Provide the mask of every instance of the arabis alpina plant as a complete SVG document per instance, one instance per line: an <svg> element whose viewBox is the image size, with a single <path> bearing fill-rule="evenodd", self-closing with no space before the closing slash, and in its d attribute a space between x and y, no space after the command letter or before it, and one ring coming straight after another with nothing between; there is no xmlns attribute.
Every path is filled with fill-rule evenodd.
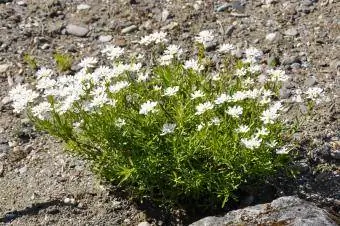
<svg viewBox="0 0 340 226"><path fill-rule="evenodd" d="M282 82L290 78L281 69L269 69L264 65L259 65L258 61L262 56L262 52L254 48L250 48L245 51L245 58L239 61L230 54L234 47L228 44L219 47L220 54L232 58L236 65L229 71L230 65L215 73L202 62L209 60L204 58L204 54L188 60L179 46L169 45L155 63L150 65L123 57L124 49L114 46L108 46L101 52L112 64L100 65L96 57L84 58L79 64L82 68L73 75L57 75L52 69L42 68L36 74L36 85L18 85L9 92L16 113L25 111L38 128L64 140L69 149L91 161L94 171L107 180L129 191L135 197L149 197L154 200L188 203L209 204L224 204L233 192L245 183L272 173L281 165L282 155L290 154L288 149L282 148L285 144L284 135L285 128L280 118L286 103L280 100L277 94ZM140 42L141 46L163 44L168 41L164 32L157 32L143 38ZM297 90L295 100L299 102L303 101L302 94L309 101L315 101L323 96L323 90L316 88L303 92ZM203 31L196 37L196 41L205 45L215 40L211 31Z"/></svg>

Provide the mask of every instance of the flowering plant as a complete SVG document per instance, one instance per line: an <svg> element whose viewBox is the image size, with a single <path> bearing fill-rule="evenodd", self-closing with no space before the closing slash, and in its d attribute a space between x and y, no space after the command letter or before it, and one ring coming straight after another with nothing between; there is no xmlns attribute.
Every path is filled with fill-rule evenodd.
<svg viewBox="0 0 340 226"><path fill-rule="evenodd" d="M244 182L270 174L281 164L282 156L288 153L284 145L283 135L285 128L279 118L281 113L285 110L278 96L280 84L289 78L284 71L277 69L268 69L257 62L262 56L262 51L252 48L245 50L245 58L241 60L234 60L236 66L230 71L228 63L217 72L205 65L202 56L195 59L181 60L185 52L178 46L170 44L153 64L147 66L133 61L124 61L124 49L114 46L108 46L101 52L111 62L109 66L99 65L98 59L92 57L83 59L79 64L82 69L73 75L55 77L55 72L43 67L36 73L37 81L31 90L28 84L15 87L10 92L15 113L26 109L29 116L36 126L63 140L71 150L92 162L94 171L107 180L126 189L139 197L148 196L155 200L193 201L213 200L213 203L225 203L233 192ZM143 38L140 45L164 45L166 34L159 32ZM221 57L233 58L234 46L230 44L223 44L218 51ZM196 41L206 43L212 40L212 32L203 32L207 37L196 37Z"/></svg>

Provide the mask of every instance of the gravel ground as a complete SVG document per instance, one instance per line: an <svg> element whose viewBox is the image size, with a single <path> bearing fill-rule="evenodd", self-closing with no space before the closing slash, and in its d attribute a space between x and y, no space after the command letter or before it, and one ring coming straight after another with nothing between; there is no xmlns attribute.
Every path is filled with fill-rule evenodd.
<svg viewBox="0 0 340 226"><path fill-rule="evenodd" d="M330 102L322 104L315 109L316 115L307 119L295 136L300 145L299 154L295 159L294 163L301 173L293 180L283 177L267 183L272 191L270 195L249 190L242 195L239 207L265 201L271 198L292 194L296 194L323 207L334 214L339 216L340 204L340 17L340 3L334 0L289 0L238 1L150 0L119 0L115 1L93 0L81 1L59 0L0 0L0 194L0 222L16 225L134 225L147 221L154 225L185 225L206 215L188 216L183 209L165 212L149 204L137 205L113 192L109 185L104 185L90 172L87 164L62 150L62 144L44 134L36 132L27 119L20 115L13 114L7 95L11 85L23 81L30 81L34 72L25 55L35 59L38 65L56 68L52 57L55 52L69 53L74 59L73 70L77 70L77 64L84 55L91 56L97 55L102 47L109 43L124 47L133 55L140 51L140 46L135 42L145 35L161 30L169 33L173 42L187 48L200 30L212 29L217 36L217 44L228 42L242 48L253 46L264 51L265 55L264 63L270 64L275 62L291 76L290 81L285 84L281 94L283 98L289 98L296 87L306 88L316 86L323 87L332 98ZM302 105L290 110L288 116L302 116L296 112L306 111ZM210 56L216 55L212 46Z"/></svg>

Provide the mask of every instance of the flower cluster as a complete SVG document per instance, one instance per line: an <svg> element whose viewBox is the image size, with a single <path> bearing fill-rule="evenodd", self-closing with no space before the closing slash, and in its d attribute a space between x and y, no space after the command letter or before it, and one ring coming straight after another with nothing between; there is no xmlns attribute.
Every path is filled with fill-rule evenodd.
<svg viewBox="0 0 340 226"><path fill-rule="evenodd" d="M82 68L73 75L57 75L52 69L42 68L36 72L36 84L17 85L9 93L15 112L28 111L30 117L38 126L63 139L85 156L101 166L97 168L100 174L117 183L124 183L150 195L155 191L163 191L161 195L172 196L174 191L180 195L198 192L212 192L227 197L229 193L224 187L236 188L245 178L253 176L260 172L266 172L274 169L277 155L285 155L289 152L284 145L282 124L280 119L287 103L278 96L281 84L290 78L282 69L260 64L263 54L260 50L250 47L244 51L244 58L238 61L234 56L235 47L228 43L220 46L218 52L221 57L229 57L237 62L233 70L227 72L224 66L220 71L213 71L202 63L210 60L200 56L187 59L180 46L172 44L164 46L168 41L164 32L156 32L142 38L139 43L151 47L161 43L163 54L156 61L148 64L124 57L124 49L111 45L104 48L101 52L110 64L105 66L95 57L84 58L78 65ZM297 89L293 100L297 102L310 101L317 101L325 97L323 89L314 87L303 92ZM215 40L212 31L203 31L194 39L205 47Z"/></svg>

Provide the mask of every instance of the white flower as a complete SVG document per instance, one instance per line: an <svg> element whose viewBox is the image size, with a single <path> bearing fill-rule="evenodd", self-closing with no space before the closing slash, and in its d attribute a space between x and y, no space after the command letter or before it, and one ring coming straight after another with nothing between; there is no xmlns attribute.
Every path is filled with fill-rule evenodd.
<svg viewBox="0 0 340 226"><path fill-rule="evenodd" d="M202 103L197 106L196 107L196 111L195 115L200 115L207 111L208 110L209 110L213 109L214 105L209 101L208 102Z"/></svg>
<svg viewBox="0 0 340 226"><path fill-rule="evenodd" d="M318 99L323 93L323 89L318 87L311 87L304 93L306 94L308 99L310 99L314 101Z"/></svg>
<svg viewBox="0 0 340 226"><path fill-rule="evenodd" d="M39 119L43 120L47 118L48 114L51 110L51 104L49 102L45 101L37 105L32 108L32 112L34 116L39 118Z"/></svg>
<svg viewBox="0 0 340 226"><path fill-rule="evenodd" d="M248 69L249 72L254 74L260 72L261 72L262 69L260 65L254 64L252 64Z"/></svg>
<svg viewBox="0 0 340 226"><path fill-rule="evenodd" d="M53 70L45 68L46 67L43 67L39 69L36 73L37 79L40 79L44 77L50 77L54 74Z"/></svg>
<svg viewBox="0 0 340 226"><path fill-rule="evenodd" d="M251 129L246 125L240 125L236 130L237 133L246 133Z"/></svg>
<svg viewBox="0 0 340 226"><path fill-rule="evenodd" d="M282 106L281 102L277 102L268 109L262 112L261 119L264 124L270 124L274 123L274 122L279 116L279 114L277 114L277 111L282 110Z"/></svg>
<svg viewBox="0 0 340 226"><path fill-rule="evenodd" d="M119 57L124 53L124 49L120 47L117 47L113 45L108 45L107 47L106 45L106 49L105 47L101 52L107 56L109 60L114 60Z"/></svg>
<svg viewBox="0 0 340 226"><path fill-rule="evenodd" d="M261 136L267 136L269 134L269 130L267 128L263 127L261 129L257 129L257 131L255 135L256 136L260 137Z"/></svg>
<svg viewBox="0 0 340 226"><path fill-rule="evenodd" d="M96 68L94 72L89 75L92 76L92 81L96 84L101 81L105 79L109 79L115 77L115 75L114 71L110 68L106 66L101 66L97 68ZM90 76L88 75L85 76L89 77Z"/></svg>
<svg viewBox="0 0 340 226"><path fill-rule="evenodd" d="M278 155L284 154L288 154L289 152L289 151L288 147L285 146L277 149L276 150L276 154L280 154Z"/></svg>
<svg viewBox="0 0 340 226"><path fill-rule="evenodd" d="M159 60L158 59L160 65L165 66L170 65L172 61L173 57L173 55L164 55L160 57Z"/></svg>
<svg viewBox="0 0 340 226"><path fill-rule="evenodd" d="M270 97L275 94L270 90L266 89L263 89L262 92L262 97L265 98Z"/></svg>
<svg viewBox="0 0 340 226"><path fill-rule="evenodd" d="M162 89L162 87L158 85L156 85L152 88L156 91L158 91Z"/></svg>
<svg viewBox="0 0 340 226"><path fill-rule="evenodd" d="M208 125L220 125L221 121L218 117L213 117L215 118L212 118L210 122L209 121Z"/></svg>
<svg viewBox="0 0 340 226"><path fill-rule="evenodd" d="M140 108L139 114L147 115L150 111L152 113L156 112L155 106L156 107L158 103L157 102L153 102L149 100L150 101L146 101L148 102L142 104L141 106L141 110Z"/></svg>
<svg viewBox="0 0 340 226"><path fill-rule="evenodd" d="M259 50L253 47L251 47L247 49L246 48L245 53L246 57L245 62L250 63L255 63L261 58L263 54L262 51Z"/></svg>
<svg viewBox="0 0 340 226"><path fill-rule="evenodd" d="M228 53L232 51L232 49L233 51L235 47L231 44L224 44L220 45L220 46L218 50L218 52L223 53Z"/></svg>
<svg viewBox="0 0 340 226"><path fill-rule="evenodd" d="M274 70L276 69L271 69L266 72L270 75L271 75L270 80L270 81L275 82L279 82L277 81L282 82L286 81L290 78L285 74L285 71L278 69Z"/></svg>
<svg viewBox="0 0 340 226"><path fill-rule="evenodd" d="M56 80L52 79L49 77L41 77L38 81L36 87L37 89L41 90L45 89L49 89L53 88L56 84L57 83Z"/></svg>
<svg viewBox="0 0 340 226"><path fill-rule="evenodd" d="M80 63L78 65L83 68L87 69L88 68L94 68L96 65L98 61L96 58L92 57L87 57L83 59L82 59Z"/></svg>
<svg viewBox="0 0 340 226"><path fill-rule="evenodd" d="M263 84L263 83L267 82L268 79L266 75L264 74L260 74L258 78L258 82Z"/></svg>
<svg viewBox="0 0 340 226"><path fill-rule="evenodd" d="M165 51L164 54L165 55L175 56L180 57L182 55L183 51L180 47L181 46L173 45L169 45Z"/></svg>
<svg viewBox="0 0 340 226"><path fill-rule="evenodd" d="M176 127L176 124L171 124L167 123L163 125L162 132L160 135L163 136L167 134L173 133Z"/></svg>
<svg viewBox="0 0 340 226"><path fill-rule="evenodd" d="M126 81L120 81L116 83L117 84L112 85L109 87L109 91L112 93L116 93L125 88L129 86L130 84Z"/></svg>
<svg viewBox="0 0 340 226"><path fill-rule="evenodd" d="M219 81L221 78L219 74L217 73L212 73L210 76L212 81Z"/></svg>
<svg viewBox="0 0 340 226"><path fill-rule="evenodd" d="M247 73L247 69L245 68L240 68L242 69L237 69L235 72L235 74L237 77L241 77L246 75Z"/></svg>
<svg viewBox="0 0 340 226"><path fill-rule="evenodd" d="M243 85L246 87L254 84L255 83L254 79L247 77L249 78L244 79L243 81Z"/></svg>
<svg viewBox="0 0 340 226"><path fill-rule="evenodd" d="M204 128L205 125L202 123L201 123L196 127L198 128L195 130L200 131Z"/></svg>
<svg viewBox="0 0 340 226"><path fill-rule="evenodd" d="M261 96L261 90L259 89L253 88L255 89L245 91L245 94L246 92L248 98L253 99L255 99Z"/></svg>
<svg viewBox="0 0 340 226"><path fill-rule="evenodd" d="M225 112L235 118L239 118L240 114L241 116L243 112L243 108L240 106L232 106L234 107L229 107L227 111Z"/></svg>
<svg viewBox="0 0 340 226"><path fill-rule="evenodd" d="M169 87L165 89L163 97L164 96L172 96L176 94L179 90L179 86L175 86L173 87Z"/></svg>
<svg viewBox="0 0 340 226"><path fill-rule="evenodd" d="M292 97L292 101L294 102L301 103L303 102L302 96L301 98L302 90L300 89L296 89L295 92L295 96Z"/></svg>
<svg viewBox="0 0 340 226"><path fill-rule="evenodd" d="M220 105L231 100L232 98L223 93L224 94L222 94L219 96L217 98L214 102L216 103L214 104Z"/></svg>
<svg viewBox="0 0 340 226"><path fill-rule="evenodd" d="M139 73L137 79L138 82L146 82L149 78L149 73Z"/></svg>
<svg viewBox="0 0 340 226"><path fill-rule="evenodd" d="M126 123L125 119L118 118L116 121L115 125L120 128L125 125L126 125Z"/></svg>
<svg viewBox="0 0 340 226"><path fill-rule="evenodd" d="M127 70L133 72L137 72L142 68L142 64L140 63L132 63L134 64L130 64L127 68Z"/></svg>
<svg viewBox="0 0 340 226"><path fill-rule="evenodd" d="M237 102L237 101L241 101L248 98L248 92L240 91L235 92L232 96L232 101Z"/></svg>
<svg viewBox="0 0 340 226"><path fill-rule="evenodd" d="M252 150L256 148L260 147L262 140L262 139L255 136L252 136L252 137L248 139L249 138L243 138L241 139L241 143L247 148Z"/></svg>
<svg viewBox="0 0 340 226"><path fill-rule="evenodd" d="M278 145L277 141L273 140L265 144L271 148L273 148L277 146Z"/></svg>
<svg viewBox="0 0 340 226"><path fill-rule="evenodd" d="M193 91L195 92L191 94L191 100L198 99L196 98L204 97L204 93L202 91L198 90L195 90L197 91Z"/></svg>
<svg viewBox="0 0 340 226"><path fill-rule="evenodd" d="M19 113L25 109L28 103L32 103L39 95L38 93L32 90L27 88L27 85L23 85L19 84L16 87L12 88L9 92L9 98L13 101L12 105L14 109L13 111L17 113Z"/></svg>
<svg viewBox="0 0 340 226"><path fill-rule="evenodd" d="M106 91L106 88L104 87L95 87L97 88L91 91L91 96L92 94L93 98L90 103L89 106L90 108L101 107L107 103L108 103L110 99L108 97L105 91Z"/></svg>
<svg viewBox="0 0 340 226"><path fill-rule="evenodd" d="M158 44L159 43L164 43L168 41L166 38L166 33L162 32L156 32L147 36L143 37L139 43L143 45L148 45L154 42L154 43Z"/></svg>
<svg viewBox="0 0 340 226"><path fill-rule="evenodd" d="M203 70L204 68L203 66L199 64L198 60L190 59L192 60L185 61L184 68L187 69L193 69L195 71L199 72Z"/></svg>
<svg viewBox="0 0 340 226"><path fill-rule="evenodd" d="M195 36L195 40L200 43L202 43L205 47L214 40L214 36L212 31L208 30L203 30L203 32L202 30L196 38Z"/></svg>

